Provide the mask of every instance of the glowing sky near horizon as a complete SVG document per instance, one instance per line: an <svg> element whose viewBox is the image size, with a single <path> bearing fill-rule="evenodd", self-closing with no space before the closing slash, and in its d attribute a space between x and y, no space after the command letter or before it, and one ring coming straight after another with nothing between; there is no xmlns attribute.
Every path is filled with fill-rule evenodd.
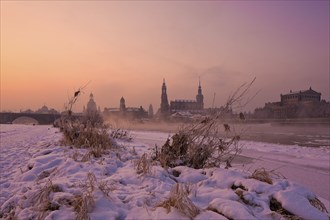
<svg viewBox="0 0 330 220"><path fill-rule="evenodd" d="M67 99L75 90L89 82L76 107L79 112L87 102L91 91L99 107L119 107L119 101L122 96L126 99L126 106L143 106L146 110L151 103L155 111L159 108L162 80L166 79L169 100L180 99L195 99L199 76L202 84L205 106L211 107L214 93L216 93L215 106L223 105L227 98L239 85L256 77L251 93L261 90L257 97L247 106L247 111L263 106L265 102L278 101L281 93L286 93L290 90L304 90L310 87L321 93L323 99L329 100L329 1L205 1L180 2L172 1L143 2L91 1L1 1L1 111L9 110L14 111L30 109L36 110L44 105L61 111Z"/></svg>

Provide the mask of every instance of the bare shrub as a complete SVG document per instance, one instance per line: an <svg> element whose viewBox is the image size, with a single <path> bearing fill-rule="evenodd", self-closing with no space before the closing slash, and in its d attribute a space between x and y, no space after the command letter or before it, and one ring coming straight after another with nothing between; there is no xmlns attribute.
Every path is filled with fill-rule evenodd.
<svg viewBox="0 0 330 220"><path fill-rule="evenodd" d="M286 178L283 175L278 172L277 172L274 170L266 171L265 168L257 168L259 169L255 169L255 170L250 177L250 178L257 179L257 180L271 184L273 183L273 180L271 179Z"/></svg>
<svg viewBox="0 0 330 220"><path fill-rule="evenodd" d="M164 143L159 152L156 148L155 152L156 156L154 158L160 162L163 167L174 167L180 165L184 165L198 169L208 167L218 167L222 164L224 164L226 168L231 167L231 163L235 156L241 153L242 145L239 145L240 135L226 123L223 123L225 116L230 109L240 107L242 107L248 103L251 99L245 99L244 97L255 80L254 78L250 83L246 83L240 86L228 99L222 111L215 112L199 121L186 124L175 134ZM225 131L225 136L220 132L224 129Z"/></svg>
<svg viewBox="0 0 330 220"><path fill-rule="evenodd" d="M163 167L174 167L180 165L184 165L198 169L208 167L217 167L224 163L228 168L235 156L241 152L242 146L239 145L240 136L230 131L226 131L226 137L222 137L219 130L222 128L222 124L214 117L208 117L198 123L192 123L184 126L179 132L175 134L169 139L166 142L162 147L160 152L157 152L157 158Z"/></svg>
<svg viewBox="0 0 330 220"><path fill-rule="evenodd" d="M98 157L102 156L107 149L111 149L114 145L112 140L109 135L108 128L103 122L101 115L97 112L89 113L83 116L77 116L73 115L72 110L75 103L76 103L81 92L80 88L79 90L75 92L73 97L69 99L69 102L66 108L65 112L62 116L60 120L60 129L63 133L63 143L69 145L79 148L88 148L90 151L88 157L89 159L91 156ZM87 157L83 158L87 160Z"/></svg>
<svg viewBox="0 0 330 220"><path fill-rule="evenodd" d="M170 213L171 207L173 207L177 209L188 217L193 218L199 214L200 210L194 204L190 199L188 196L191 192L191 188L187 185L179 183L177 183L172 189L170 193L169 198L157 205L157 207L162 207L168 210L166 211Z"/></svg>
<svg viewBox="0 0 330 220"><path fill-rule="evenodd" d="M137 172L137 174L149 174L151 171L151 160L149 159L147 154L145 152L141 157L141 158L136 160L134 164L135 168Z"/></svg>

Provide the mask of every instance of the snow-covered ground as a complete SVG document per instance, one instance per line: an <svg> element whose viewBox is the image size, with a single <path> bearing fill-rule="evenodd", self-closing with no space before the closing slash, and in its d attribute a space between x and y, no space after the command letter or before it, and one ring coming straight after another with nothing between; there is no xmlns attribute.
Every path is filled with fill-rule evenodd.
<svg viewBox="0 0 330 220"><path fill-rule="evenodd" d="M74 149L60 144L61 134L58 130L49 126L5 125L0 125L0 218L8 218L13 215L19 219L75 219L78 213L87 215L92 219L189 219L188 211L181 210L173 207L169 210L161 206L171 195L171 190L179 189L186 189L186 196L182 202L186 204L193 203L196 207L194 219L281 219L281 215L270 208L270 203L274 204L274 200L278 201L284 209L304 219L329 219L329 214L321 211L311 205L309 201L318 198L324 203L329 211L329 184L330 151L329 146L314 148L242 141L244 148L242 155L238 157L232 169L213 168L196 170L182 166L166 170L158 165L153 165L149 174L137 174L134 162L144 153L150 153L155 144L161 146L169 135L168 133L139 131L132 132L133 142L117 141L122 148L112 151L100 158L91 158L85 162L81 162L82 157L88 151ZM288 179L274 178L272 184L259 181L250 177L254 169L262 166L268 170L276 170Z"/></svg>

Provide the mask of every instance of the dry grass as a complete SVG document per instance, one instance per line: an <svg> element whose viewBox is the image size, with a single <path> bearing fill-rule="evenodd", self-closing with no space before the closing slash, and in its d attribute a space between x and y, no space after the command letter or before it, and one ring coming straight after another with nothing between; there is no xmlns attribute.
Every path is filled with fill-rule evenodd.
<svg viewBox="0 0 330 220"><path fill-rule="evenodd" d="M170 213L171 207L173 207L177 209L184 214L190 218L194 218L196 216L200 213L200 210L193 203L189 198L188 195L190 194L191 190L191 189L188 185L177 183L171 190L169 198L157 205L157 207L162 207L168 210L166 211Z"/></svg>
<svg viewBox="0 0 330 220"><path fill-rule="evenodd" d="M259 169L255 169L255 170L250 177L251 178L264 182L269 183L267 184L271 184L273 183L273 179L284 178L285 178L284 176L274 170L270 170L270 171L265 170L265 168L257 168Z"/></svg>
<svg viewBox="0 0 330 220"><path fill-rule="evenodd" d="M156 150L156 154L155 158L160 162L163 167L174 167L180 165L184 165L198 169L210 167L218 167L223 163L226 167L230 167L231 162L237 154L241 152L242 145L239 145L240 136L230 130L226 132L227 137L222 137L220 134L220 129L224 127L215 117L208 117L197 123L188 124L181 128L179 132L175 134L165 142L160 151Z"/></svg>
<svg viewBox="0 0 330 220"><path fill-rule="evenodd" d="M310 204L322 212L324 212L328 213L328 211L325 206L319 199L315 197L316 198L310 199L309 200Z"/></svg>
<svg viewBox="0 0 330 220"><path fill-rule="evenodd" d="M92 125L88 125L85 128L79 121L74 123L65 125L63 128L64 139L63 140L64 144L71 145L78 148L86 148L90 149L91 154L96 157L100 157L107 149L111 149L113 146L113 142L108 133L108 130L106 126L100 127L93 127Z"/></svg>
<svg viewBox="0 0 330 220"><path fill-rule="evenodd" d="M108 197L109 197L110 192L111 192L117 188L114 185L114 183L110 183L107 181L101 181L98 185L99 190L105 195Z"/></svg>
<svg viewBox="0 0 330 220"><path fill-rule="evenodd" d="M73 146L77 148L88 148L90 151L88 156L84 157L84 160L90 159L92 156L96 157L100 157L104 154L106 150L113 148L114 144L109 134L109 128L104 124L101 116L98 112L92 113L88 113L82 117L78 117L73 115L72 111L73 105L77 102L78 98L81 93L81 88L75 92L73 97L69 99L69 103L67 104L65 113L64 113L59 121L60 130L63 134L63 139L62 141L64 144ZM77 159L78 154L74 157Z"/></svg>
<svg viewBox="0 0 330 220"><path fill-rule="evenodd" d="M76 220L86 220L90 219L88 213L91 212L95 204L94 197L93 199L93 194L97 180L94 174L90 172L89 172L85 181L86 182L81 183L80 186L83 190L83 194L79 195L78 195L73 198L72 205L76 213Z"/></svg>
<svg viewBox="0 0 330 220"><path fill-rule="evenodd" d="M137 172L137 174L143 174L145 175L151 173L151 160L149 159L147 154L145 152L141 157L141 158L136 160L134 163L135 168Z"/></svg>
<svg viewBox="0 0 330 220"><path fill-rule="evenodd" d="M79 195L74 197L72 204L76 213L76 220L88 220L90 219L88 213L91 211L95 204L93 196L89 193L84 193L83 195Z"/></svg>
<svg viewBox="0 0 330 220"><path fill-rule="evenodd" d="M230 96L221 111L215 112L209 116L204 118L199 121L192 122L183 126L178 132L165 142L160 151L155 150L155 159L159 161L163 167L174 167L179 165L183 165L198 169L210 167L218 167L223 164L227 168L231 167L232 160L239 154L240 154L243 146L239 144L240 134L230 127L228 124L224 123L226 115L234 108L243 107L253 98L245 98L255 79L254 79L249 83L244 83ZM225 134L220 133L224 128Z"/></svg>
<svg viewBox="0 0 330 220"><path fill-rule="evenodd" d="M49 195L53 192L60 192L62 191L60 187L56 185L53 184L51 180L47 180L49 181L32 197L32 200L31 200L34 205L35 208L39 213L37 217L37 219L44 219L44 218L49 211L52 211L57 210L61 207L58 204L54 203L50 200Z"/></svg>

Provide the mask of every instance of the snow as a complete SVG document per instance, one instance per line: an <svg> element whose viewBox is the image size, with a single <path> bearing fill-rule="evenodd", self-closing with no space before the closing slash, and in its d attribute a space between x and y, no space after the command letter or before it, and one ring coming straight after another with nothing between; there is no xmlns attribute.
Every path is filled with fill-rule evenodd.
<svg viewBox="0 0 330 220"><path fill-rule="evenodd" d="M132 131L133 141L117 140L117 144L122 147L109 152L101 158L92 158L85 162L80 162L87 149L74 149L69 146L65 146L60 142L62 135L57 129L49 126L15 125L1 125L0 136L1 140L0 153L0 218L13 215L19 219L75 219L76 214L72 204L78 196L87 197L91 195L93 202L88 205L88 214L91 219L190 219L187 215L172 207L169 212L158 205L170 196L170 192L176 184L186 184L190 190L188 197L201 212L193 219L280 219L281 215L270 209L270 203L272 198L277 200L287 211L305 219L329 219L330 215L312 206L309 200L317 198L324 202L329 211L329 164L329 146L315 148L242 141L244 148L242 154L234 163L231 169L216 168L200 169L194 169L182 166L166 169L156 164L153 165L149 174L137 174L133 163L144 153L151 153L156 143L159 147L170 134L160 132ZM277 178L270 184L251 178L251 172L258 167L264 167L269 170L275 169L288 179ZM42 209L45 205L45 197L55 208ZM51 185L49 193L43 198L46 187ZM173 171L180 174L174 176ZM306 178L311 175L313 180Z"/></svg>

